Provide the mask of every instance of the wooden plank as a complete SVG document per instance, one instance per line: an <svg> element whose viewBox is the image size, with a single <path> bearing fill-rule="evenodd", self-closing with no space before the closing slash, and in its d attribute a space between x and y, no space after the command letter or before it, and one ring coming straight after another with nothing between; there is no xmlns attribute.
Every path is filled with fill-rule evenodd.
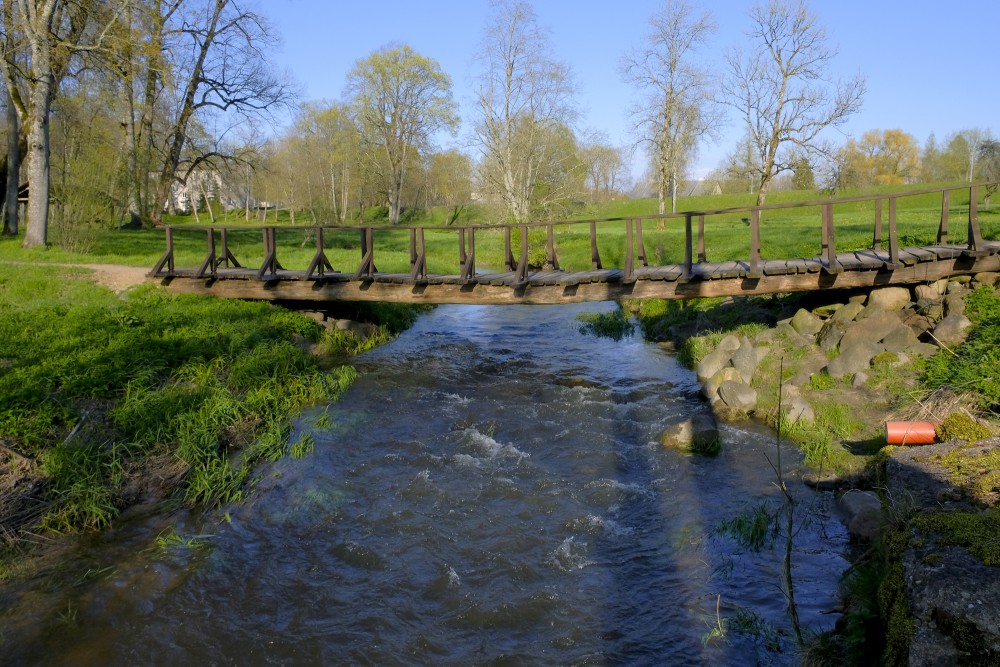
<svg viewBox="0 0 1000 667"><path fill-rule="evenodd" d="M919 262L919 258L913 255L906 250L901 248L898 252L899 260L903 265L908 266L912 266Z"/></svg>
<svg viewBox="0 0 1000 667"><path fill-rule="evenodd" d="M862 270L865 268L863 263L857 257L854 253L837 253L837 260L842 268L845 270Z"/></svg>
<svg viewBox="0 0 1000 667"><path fill-rule="evenodd" d="M919 262L934 261L938 258L935 253L922 247L908 247L903 249L911 255L917 258Z"/></svg>
<svg viewBox="0 0 1000 667"><path fill-rule="evenodd" d="M853 253L864 270L876 270L882 268L884 262L871 251L857 251Z"/></svg>
<svg viewBox="0 0 1000 667"><path fill-rule="evenodd" d="M763 273L768 276L779 275L786 275L790 273L795 273L794 269L790 269L786 260L766 260L763 264Z"/></svg>

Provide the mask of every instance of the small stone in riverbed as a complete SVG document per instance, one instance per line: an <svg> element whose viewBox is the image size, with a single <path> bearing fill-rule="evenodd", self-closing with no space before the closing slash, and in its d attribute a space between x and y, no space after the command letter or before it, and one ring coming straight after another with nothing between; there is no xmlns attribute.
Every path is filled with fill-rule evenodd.
<svg viewBox="0 0 1000 667"><path fill-rule="evenodd" d="M848 530L853 537L864 540L871 540L877 537L882 529L882 512L881 503L875 494L863 491L852 490L842 494L838 500L838 506L845 515L846 523Z"/></svg>
<svg viewBox="0 0 1000 667"><path fill-rule="evenodd" d="M664 447L679 449L693 453L714 456L718 454L720 446L720 434L713 418L708 415L698 415L674 425L665 430L661 437L661 443Z"/></svg>
<svg viewBox="0 0 1000 667"><path fill-rule="evenodd" d="M853 375L852 380L852 388L859 388L864 387L867 382L869 378L868 374L864 372L859 371Z"/></svg>

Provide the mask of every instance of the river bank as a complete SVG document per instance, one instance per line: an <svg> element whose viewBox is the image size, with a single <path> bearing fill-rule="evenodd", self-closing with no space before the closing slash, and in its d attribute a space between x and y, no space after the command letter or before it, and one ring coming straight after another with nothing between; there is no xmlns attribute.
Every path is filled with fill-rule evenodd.
<svg viewBox="0 0 1000 667"><path fill-rule="evenodd" d="M374 324L326 327L311 318L268 305L169 296L150 286L133 286L142 277L131 267L34 266L12 263L0 266L0 339L0 396L0 450L5 460L0 475L0 534L3 550L0 579L22 575L31 562L27 555L57 543L67 533L108 528L122 513L165 502L203 509L244 497L255 465L287 455L302 456L312 445L307 441L289 443L291 417L308 405L336 399L358 376L350 361L354 354L387 341L414 320L413 310L388 308L367 314Z"/></svg>
<svg viewBox="0 0 1000 667"><path fill-rule="evenodd" d="M835 303L792 297L681 305L649 303L632 304L647 337L666 340L699 376L703 394L720 420L761 419L799 443L813 469L806 477L814 487L836 491L856 545L855 562L844 578L846 614L837 631L817 642L817 664L860 664L875 651L892 665L931 665L945 659L996 665L1000 642L995 604L983 603L982 586L994 580L995 548L975 535L993 534L997 500L996 441L981 440L997 432L992 362L980 350L998 326L997 274L980 274L918 287L913 292L893 288L850 294ZM945 422L940 438L951 442L938 451L885 447L885 422L900 419ZM915 503L913 497L927 497L928 485L937 490L929 502Z"/></svg>

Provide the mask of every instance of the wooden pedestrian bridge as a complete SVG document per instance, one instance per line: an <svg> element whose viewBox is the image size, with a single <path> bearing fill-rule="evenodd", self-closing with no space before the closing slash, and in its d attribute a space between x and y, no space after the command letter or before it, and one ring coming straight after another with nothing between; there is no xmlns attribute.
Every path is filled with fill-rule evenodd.
<svg viewBox="0 0 1000 667"><path fill-rule="evenodd" d="M981 197L995 188L995 184L980 184L804 202L594 220L531 223L519 225L411 226L167 226L166 251L148 275L171 291L286 302L379 301L420 303L509 304L546 304L638 298L681 299L912 284L956 275L1000 270L1000 241L984 239L980 226ZM948 228L952 219L964 222Z"/></svg>

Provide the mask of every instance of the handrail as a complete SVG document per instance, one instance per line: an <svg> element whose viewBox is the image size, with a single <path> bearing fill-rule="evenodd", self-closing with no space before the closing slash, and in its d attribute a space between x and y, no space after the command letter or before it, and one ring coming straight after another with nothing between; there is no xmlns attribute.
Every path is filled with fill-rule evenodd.
<svg viewBox="0 0 1000 667"><path fill-rule="evenodd" d="M568 219L519 223L460 225L447 226L439 225L318 225L312 224L294 225L208 225L198 224L164 225L170 228L183 231L204 230L210 227L216 230L238 231L243 230L260 230L267 227L285 230L321 229L362 231L369 229L379 231L417 229L434 230L453 230L460 229L493 230L505 228L561 226L608 222L625 222L629 220L648 220L681 219L687 216L720 215L747 212L816 207L852 203L918 196L993 186L1000 186L1000 182L984 181L950 186L845 197L793 202L712 209L691 209L670 213L583 219Z"/></svg>

